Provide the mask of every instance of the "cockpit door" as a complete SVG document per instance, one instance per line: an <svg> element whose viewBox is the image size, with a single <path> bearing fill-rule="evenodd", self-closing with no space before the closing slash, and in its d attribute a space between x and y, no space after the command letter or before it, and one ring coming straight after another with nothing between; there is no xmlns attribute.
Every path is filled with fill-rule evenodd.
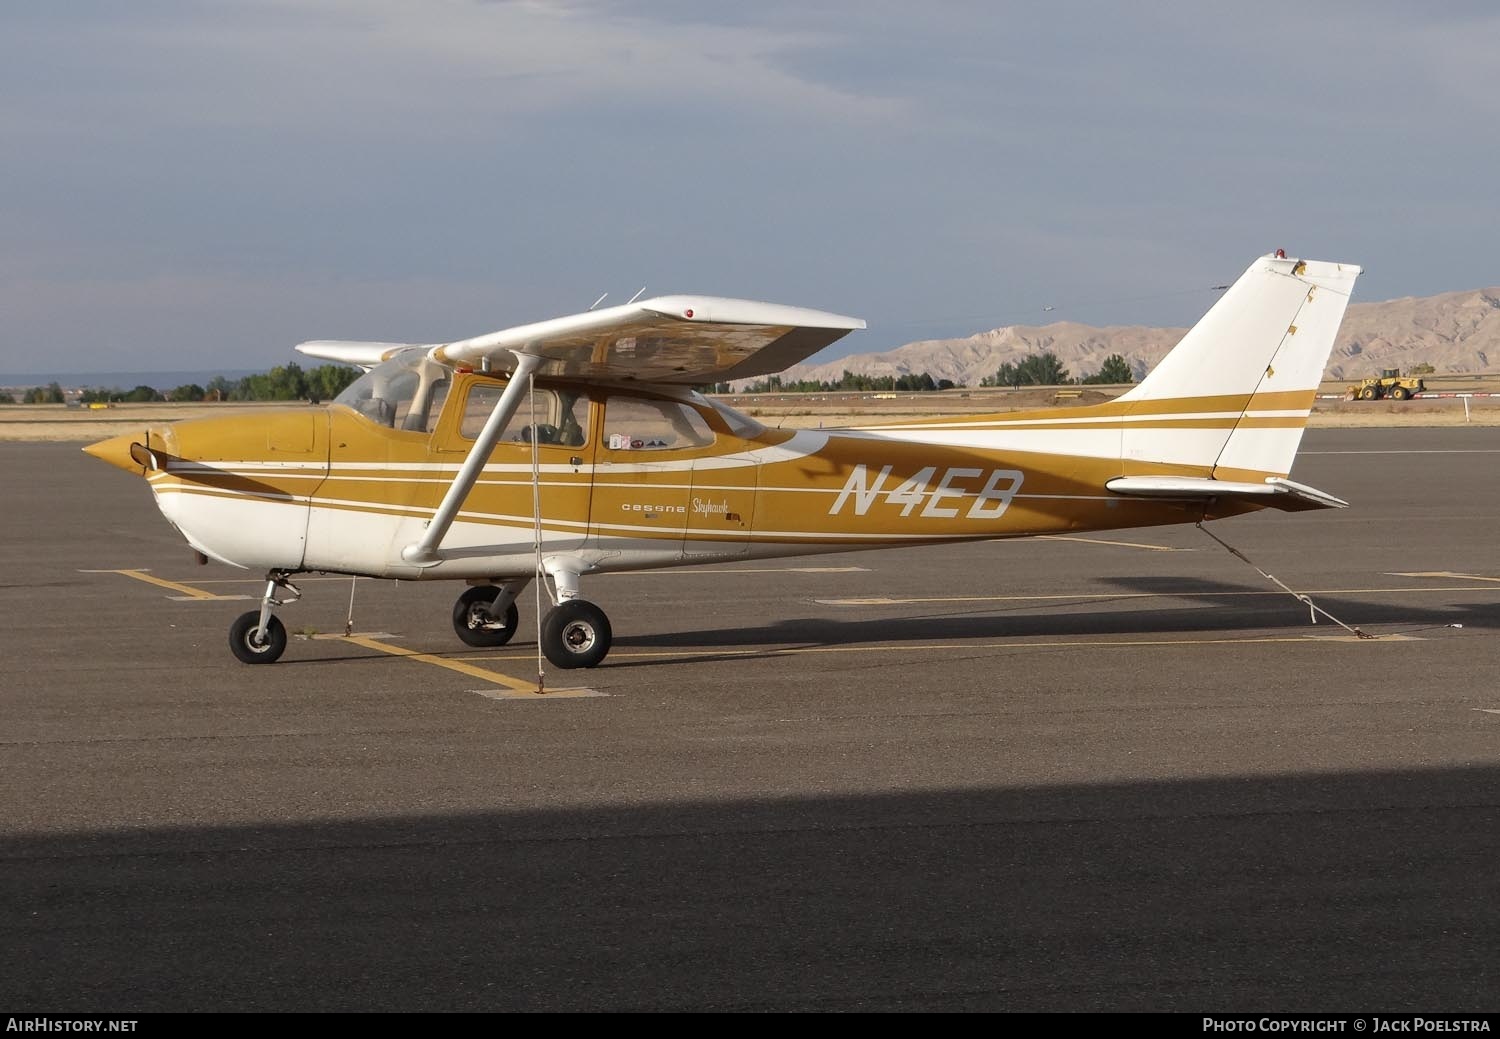
<svg viewBox="0 0 1500 1039"><path fill-rule="evenodd" d="M613 390L604 402L596 463L591 525L594 548L622 555L638 554L640 564L659 564L687 558L709 561L747 556L757 482L756 459L748 454L754 445L734 433L712 408L702 401Z"/></svg>
<svg viewBox="0 0 1500 1039"><path fill-rule="evenodd" d="M594 547L618 559L633 555L646 564L665 564L680 560L687 526L693 456L713 439L694 411L675 401L618 391L610 393L603 402L599 444L594 471L594 492L591 508L591 531ZM693 428L695 418L701 428Z"/></svg>

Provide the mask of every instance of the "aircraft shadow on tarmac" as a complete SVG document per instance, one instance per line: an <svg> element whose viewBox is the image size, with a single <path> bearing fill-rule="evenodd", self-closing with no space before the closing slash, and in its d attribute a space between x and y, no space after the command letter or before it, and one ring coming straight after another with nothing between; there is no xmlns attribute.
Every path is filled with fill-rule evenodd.
<svg viewBox="0 0 1500 1039"><path fill-rule="evenodd" d="M1267 594L1267 587L1201 579L1133 577L1104 579L1122 592L1118 598L1084 597L1046 602L946 604L941 613L849 619L819 615L779 619L760 626L617 634L616 646L637 649L765 647L769 655L787 649L861 644L993 639L1074 638L1179 634L1285 634L1328 635L1344 633L1324 616L1313 626L1309 607L1286 593ZM1500 629L1500 602L1456 602L1433 606L1407 602L1387 604L1356 597L1312 594L1313 603L1345 623L1373 635L1435 631L1456 623L1465 628ZM659 666L663 661L611 661L606 667ZM708 653L671 660L683 664L714 656ZM865 613L890 607L854 607ZM826 612L845 608L824 606Z"/></svg>
<svg viewBox="0 0 1500 1039"><path fill-rule="evenodd" d="M554 1010L1068 1010L1489 1011L1500 981L1500 907L1494 863L1500 855L1500 768L1478 767L675 803L331 821L103 831L0 839L8 896L0 905L6 940L0 988L8 1007L86 1011Z"/></svg>

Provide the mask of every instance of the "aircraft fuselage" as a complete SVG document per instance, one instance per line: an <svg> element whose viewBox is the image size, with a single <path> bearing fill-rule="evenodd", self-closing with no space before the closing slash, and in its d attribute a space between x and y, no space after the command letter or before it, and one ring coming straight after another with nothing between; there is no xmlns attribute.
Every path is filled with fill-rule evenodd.
<svg viewBox="0 0 1500 1039"><path fill-rule="evenodd" d="M537 397L554 411L567 396L578 419L570 443L539 441L534 452L543 555L567 554L587 573L974 539L985 539L1183 522L1204 516L1203 503L1124 499L1105 490L1105 481L1122 473L1120 424L1102 423L1098 407L975 417L923 425L847 430L777 430L760 427L694 394L661 395L628 388L570 387L541 381ZM219 560L252 569L339 572L408 580L492 578L532 573L537 562L532 449L523 412L513 424L524 431L497 444L430 565L409 563L401 551L419 539L472 445L473 414L487 403L496 379L459 374L430 430L393 428L347 406L303 407L172 424L151 430L147 446L163 460L161 469L146 473L162 510L194 547ZM942 443L972 437L977 429L1015 445L1001 449ZM1078 454L1041 450L1040 428L1053 443L1062 432ZM667 409L688 435L678 436L651 408ZM1245 510L1227 504L1209 510L1209 517Z"/></svg>

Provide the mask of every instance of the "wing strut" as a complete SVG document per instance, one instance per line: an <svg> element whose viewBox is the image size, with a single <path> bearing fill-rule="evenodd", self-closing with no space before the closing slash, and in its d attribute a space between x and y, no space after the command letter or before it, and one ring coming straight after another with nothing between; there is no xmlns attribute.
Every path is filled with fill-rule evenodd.
<svg viewBox="0 0 1500 1039"><path fill-rule="evenodd" d="M500 434L514 414L527 391L531 375L543 361L542 357L517 350L512 352L517 360L517 367L420 540L404 548L401 554L404 561L416 565L430 565L440 561L439 548L459 510L471 491L497 443Z"/></svg>

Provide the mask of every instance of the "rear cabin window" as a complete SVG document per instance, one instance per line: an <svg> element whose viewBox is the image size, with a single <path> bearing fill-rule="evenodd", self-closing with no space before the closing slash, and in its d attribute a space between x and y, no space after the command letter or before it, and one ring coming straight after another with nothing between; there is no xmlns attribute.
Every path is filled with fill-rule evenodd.
<svg viewBox="0 0 1500 1039"><path fill-rule="evenodd" d="M680 402L630 397L610 397L606 403L602 447L612 451L653 450L678 450L705 447L713 443L714 437L710 427L696 409Z"/></svg>

